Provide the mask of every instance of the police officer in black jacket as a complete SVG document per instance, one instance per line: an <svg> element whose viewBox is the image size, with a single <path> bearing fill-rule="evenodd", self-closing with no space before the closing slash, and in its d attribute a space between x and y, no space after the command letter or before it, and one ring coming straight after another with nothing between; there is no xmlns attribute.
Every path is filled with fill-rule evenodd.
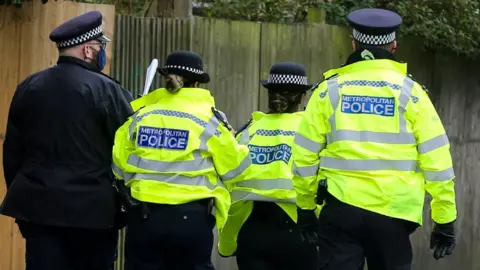
<svg viewBox="0 0 480 270"><path fill-rule="evenodd" d="M131 94L111 78L101 72L106 62L105 47L110 40L103 35L102 14L98 12L89 12L63 23L50 34L50 38L58 47L60 56L56 65L27 77L17 88L10 106L5 140L3 146L3 162L7 193L0 210L1 214L15 218L22 234L26 240L26 264L28 270L108 270L113 263L118 234L118 204L117 195L112 185L111 158L115 132L133 112L129 103L132 99Z"/></svg>

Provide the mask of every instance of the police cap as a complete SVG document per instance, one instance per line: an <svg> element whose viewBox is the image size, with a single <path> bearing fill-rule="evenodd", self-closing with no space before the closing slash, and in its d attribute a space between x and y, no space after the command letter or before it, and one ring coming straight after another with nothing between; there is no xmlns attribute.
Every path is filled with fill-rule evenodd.
<svg viewBox="0 0 480 270"><path fill-rule="evenodd" d="M62 24L52 31L49 36L51 41L55 42L58 48L66 48L81 44L93 40L97 40L103 43L106 43L110 41L104 34L102 22L102 14L97 11L91 11L71 19Z"/></svg>
<svg viewBox="0 0 480 270"><path fill-rule="evenodd" d="M353 38L361 43L369 45L386 45L396 40L396 34L395 32L402 23L402 19L400 15L394 12L388 10L371 8L361 9L351 12L347 17L348 23L353 29Z"/></svg>
<svg viewBox="0 0 480 270"><path fill-rule="evenodd" d="M273 90L281 90L287 87L294 91L306 91L312 89L313 85L308 83L305 67L300 64L292 62L283 62L272 65L267 80L260 80L260 82L265 88Z"/></svg>

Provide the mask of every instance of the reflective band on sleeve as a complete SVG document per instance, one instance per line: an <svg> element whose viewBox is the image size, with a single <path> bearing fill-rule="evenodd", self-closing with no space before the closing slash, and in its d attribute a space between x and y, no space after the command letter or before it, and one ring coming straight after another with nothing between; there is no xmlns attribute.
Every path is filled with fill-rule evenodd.
<svg viewBox="0 0 480 270"><path fill-rule="evenodd" d="M146 180L162 182L173 184L187 185L194 186L202 186L206 187L211 190L212 190L216 187L209 182L207 176L202 176L188 177L183 175L177 174L158 174L140 173L135 174L131 174L129 178L125 179L125 183L132 180ZM224 187L223 183L219 180L217 187Z"/></svg>
<svg viewBox="0 0 480 270"><path fill-rule="evenodd" d="M218 117L212 116L206 126L204 130L200 136L200 145L199 149L201 150L208 151L207 143L210 138L215 134L220 123L219 122L217 118Z"/></svg>
<svg viewBox="0 0 480 270"><path fill-rule="evenodd" d="M405 109L410 99L411 93L415 82L406 76L402 87L392 87L393 84L382 84L382 86L388 86L395 90L400 90L401 92L399 99L398 109L399 113L399 124L400 132L398 133L377 132L369 131L341 130L337 130L336 123L336 112L339 106L340 95L339 90L343 85L351 85L345 82L340 85L338 83L338 77L327 81L328 89L327 89L332 107L333 107L334 113L330 116L329 121L332 131L327 134L327 144L345 140L361 142L370 142L392 144L415 144L416 140L413 133L407 133L406 120L404 116ZM379 83L371 81L371 84Z"/></svg>
<svg viewBox="0 0 480 270"><path fill-rule="evenodd" d="M441 171L423 171L424 179L425 177L426 181L447 181L452 179L455 178L454 172L453 168L451 168Z"/></svg>
<svg viewBox="0 0 480 270"><path fill-rule="evenodd" d="M303 178L314 176L316 176L318 172L319 166L320 164L316 165L315 165L303 167L294 166L293 170L294 174L298 175Z"/></svg>
<svg viewBox="0 0 480 270"><path fill-rule="evenodd" d="M399 117L400 125L400 133L407 134L407 128L406 119L404 115L405 111L406 111L406 107L410 99L414 84L414 81L407 76L406 75L402 86L401 91L399 98L399 104L398 109L400 113ZM413 133L412 136L413 138Z"/></svg>
<svg viewBox="0 0 480 270"><path fill-rule="evenodd" d="M287 199L281 199L264 196L258 194L245 191L241 191L235 190L231 192L231 197L232 201L262 201L267 202L286 203L290 203L294 204L296 203L296 199L295 198Z"/></svg>
<svg viewBox="0 0 480 270"><path fill-rule="evenodd" d="M281 179L273 179L251 180L246 180L238 182L235 185L238 187L243 187L255 189L260 190L269 190L278 189L289 190L293 190L293 186L292 181L291 179L285 179L279 178Z"/></svg>
<svg viewBox="0 0 480 270"><path fill-rule="evenodd" d="M419 144L417 147L419 154L424 154L429 152L446 145L450 143L446 134L443 134L438 136Z"/></svg>
<svg viewBox="0 0 480 270"><path fill-rule="evenodd" d="M232 179L236 177L245 171L251 164L251 160L249 156L247 155L240 164L237 168L233 169L227 173L219 177L223 180L221 181L227 181Z"/></svg>
<svg viewBox="0 0 480 270"><path fill-rule="evenodd" d="M340 159L328 157L321 157L320 167L325 168L344 170L357 170L366 171L383 170L406 171L416 171L418 163L416 160L354 160Z"/></svg>
<svg viewBox="0 0 480 270"><path fill-rule="evenodd" d="M167 110L153 110L145 113L141 115L137 115L139 111L134 115L133 120L129 127L130 136L132 137L138 122L142 120L144 118L150 115L161 115L174 117L188 119L205 128L207 127L208 123L205 121L189 113L179 111ZM221 132L217 129L214 134L216 137L220 136Z"/></svg>
<svg viewBox="0 0 480 270"><path fill-rule="evenodd" d="M239 144L243 145L247 145L250 139L249 134L248 128L244 129L240 134L240 137Z"/></svg>
<svg viewBox="0 0 480 270"><path fill-rule="evenodd" d="M128 179L128 174L127 174L114 163L112 163L111 167L113 172L117 175L121 177L124 181L127 177Z"/></svg>
<svg viewBox="0 0 480 270"><path fill-rule="evenodd" d="M319 143L307 138L301 134L299 133L297 133L295 137L294 142L295 144L314 153L319 153L324 149L325 145L326 144Z"/></svg>
<svg viewBox="0 0 480 270"><path fill-rule="evenodd" d="M146 159L138 156L134 154L130 154L127 163L132 166L143 169L152 171L161 172L178 172L195 171L213 168L213 162L208 158L196 159L188 161L184 161L166 162Z"/></svg>

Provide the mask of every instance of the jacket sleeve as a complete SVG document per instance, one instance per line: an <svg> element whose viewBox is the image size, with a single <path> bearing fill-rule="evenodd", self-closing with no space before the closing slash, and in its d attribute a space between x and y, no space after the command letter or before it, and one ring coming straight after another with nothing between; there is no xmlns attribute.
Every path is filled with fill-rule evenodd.
<svg viewBox="0 0 480 270"><path fill-rule="evenodd" d="M328 104L327 85L324 81L312 94L304 113L295 137L292 151L293 161L293 186L297 196L297 206L302 209L311 210L317 207L315 200L318 187L318 173L320 162L320 152L325 148L326 142L327 126L325 123L327 118L324 109Z"/></svg>
<svg viewBox="0 0 480 270"><path fill-rule="evenodd" d="M123 88L119 85L112 82L113 87L106 97L103 102L103 108L106 118L105 126L108 134L113 141L115 133L120 126L125 123L128 117L133 114L133 110L130 103L133 99L131 94L127 90Z"/></svg>
<svg viewBox="0 0 480 270"><path fill-rule="evenodd" d="M112 163L112 169L113 173L118 180L123 180L128 182L128 178L127 163L129 155L135 148L135 141L130 140L130 135L129 131L130 125L133 120L131 116L116 132L115 135L113 150L112 155L113 162Z"/></svg>
<svg viewBox="0 0 480 270"><path fill-rule="evenodd" d="M217 134L211 137L207 143L208 149L212 156L215 168L222 181L230 181L240 179L246 172L251 163L249 156L249 151L248 146L239 144L229 129L223 124L221 119L218 119L219 123L217 130Z"/></svg>
<svg viewBox="0 0 480 270"><path fill-rule="evenodd" d="M25 151L25 143L23 140L21 129L21 118L20 114L22 110L21 105L21 97L24 93L26 91L27 83L23 81L17 88L11 102L8 115L6 131L5 135L0 137L3 141L3 167L7 190L13 182L20 169L21 168Z"/></svg>
<svg viewBox="0 0 480 270"><path fill-rule="evenodd" d="M454 181L455 176L452 164L452 159L450 151L450 143L441 120L426 91L416 84L412 92L412 99L411 101L413 114L411 114L413 130L417 143L417 148L419 156L419 166L424 176L426 190L432 197L431 205L432 211L432 218L436 223L443 224L451 222L455 220L457 215L455 198Z"/></svg>

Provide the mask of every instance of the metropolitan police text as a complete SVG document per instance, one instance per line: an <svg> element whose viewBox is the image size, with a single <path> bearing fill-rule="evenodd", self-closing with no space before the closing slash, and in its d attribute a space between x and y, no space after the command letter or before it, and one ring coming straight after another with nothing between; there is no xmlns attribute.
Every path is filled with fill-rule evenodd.
<svg viewBox="0 0 480 270"><path fill-rule="evenodd" d="M150 127L140 126L139 129L137 142L138 146L143 147L162 149L179 150L185 150L188 144L189 130L183 130L163 128Z"/></svg>
<svg viewBox="0 0 480 270"><path fill-rule="evenodd" d="M383 116L394 116L395 112L395 98L375 97L369 96L342 95L342 105L341 109L343 113L358 114L371 114Z"/></svg>
<svg viewBox="0 0 480 270"><path fill-rule="evenodd" d="M273 146L261 146L249 145L250 155L253 164L262 165L268 164L277 161L282 161L288 164L291 156L291 147L286 144L280 144Z"/></svg>

